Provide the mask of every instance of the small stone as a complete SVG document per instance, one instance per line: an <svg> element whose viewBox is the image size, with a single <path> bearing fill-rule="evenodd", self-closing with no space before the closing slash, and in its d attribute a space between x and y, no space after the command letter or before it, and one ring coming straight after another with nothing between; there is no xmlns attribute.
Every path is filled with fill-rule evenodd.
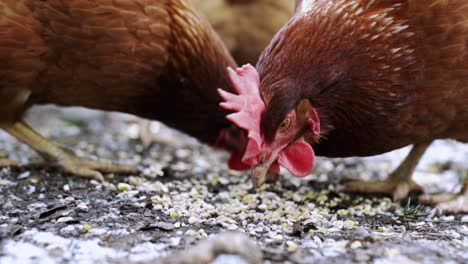
<svg viewBox="0 0 468 264"><path fill-rule="evenodd" d="M198 234L203 237L208 237L207 233L202 229L200 229L199 231L198 229Z"/></svg>
<svg viewBox="0 0 468 264"><path fill-rule="evenodd" d="M27 171L22 173L16 178L19 179L24 179L29 177L30 175L30 171Z"/></svg>
<svg viewBox="0 0 468 264"><path fill-rule="evenodd" d="M190 217L188 220L188 223L192 225L198 222L198 219L194 217Z"/></svg>
<svg viewBox="0 0 468 264"><path fill-rule="evenodd" d="M65 199L68 203L72 203L75 202L75 198L73 197L66 197Z"/></svg>
<svg viewBox="0 0 468 264"><path fill-rule="evenodd" d="M467 223L468 221L468 215L465 215L461 217L461 222Z"/></svg>
<svg viewBox="0 0 468 264"><path fill-rule="evenodd" d="M70 186L67 184L66 183L63 187L63 190L67 192L71 191L70 190Z"/></svg>
<svg viewBox="0 0 468 264"><path fill-rule="evenodd" d="M168 187L161 182L160 181L156 181L149 186L149 190L151 190L158 193L168 193L169 191Z"/></svg>
<svg viewBox="0 0 468 264"><path fill-rule="evenodd" d="M462 225L459 229L460 233L464 235L468 235L468 226L464 225Z"/></svg>
<svg viewBox="0 0 468 264"><path fill-rule="evenodd" d="M171 237L170 239L172 247L173 246L178 246L180 244L181 240L181 238L179 237Z"/></svg>
<svg viewBox="0 0 468 264"><path fill-rule="evenodd" d="M86 203L82 202L78 204L77 207L79 209L86 212L90 210L89 209Z"/></svg>
<svg viewBox="0 0 468 264"><path fill-rule="evenodd" d="M62 217L58 219L57 218L57 223L65 223L70 222L75 220L71 217Z"/></svg>
<svg viewBox="0 0 468 264"><path fill-rule="evenodd" d="M231 224L229 225L228 225L226 229L229 230L234 231L232 230L237 230L239 227L235 224Z"/></svg>
<svg viewBox="0 0 468 264"><path fill-rule="evenodd" d="M326 228L323 228L319 229L319 232L325 235L328 235L329 234L329 230Z"/></svg>
<svg viewBox="0 0 468 264"><path fill-rule="evenodd" d="M349 248L354 249L361 248L363 246L361 242L359 241L355 241L350 244Z"/></svg>
<svg viewBox="0 0 468 264"><path fill-rule="evenodd" d="M281 234L277 234L277 235L272 236L272 239L275 241L282 241L283 240L283 236Z"/></svg>
<svg viewBox="0 0 468 264"><path fill-rule="evenodd" d="M128 184L124 183L118 183L117 188L120 191L125 192L123 191L128 191L132 189L132 186Z"/></svg>
<svg viewBox="0 0 468 264"><path fill-rule="evenodd" d="M156 227L162 230L166 231L170 231L175 229L175 225L169 222L159 222L155 224Z"/></svg>
<svg viewBox="0 0 468 264"><path fill-rule="evenodd" d="M195 230L191 229L187 230L185 233L185 235L192 236L196 236L197 234L197 232Z"/></svg>
<svg viewBox="0 0 468 264"><path fill-rule="evenodd" d="M197 198L199 195L199 193L196 188L192 188L190 192L190 196L193 198Z"/></svg>
<svg viewBox="0 0 468 264"><path fill-rule="evenodd" d="M364 228L362 227L358 227L355 232L355 236L359 238L365 238L370 237L370 235L368 231Z"/></svg>
<svg viewBox="0 0 468 264"><path fill-rule="evenodd" d="M225 177L221 177L220 176L219 181L222 185L226 185L230 183L229 181L230 180Z"/></svg>
<svg viewBox="0 0 468 264"><path fill-rule="evenodd" d="M257 208L263 211L266 211L268 209L267 205L262 203L263 204L260 204Z"/></svg>
<svg viewBox="0 0 468 264"><path fill-rule="evenodd" d="M343 222L343 224L344 228L349 229L356 229L357 227L357 222L351 220L347 220Z"/></svg>
<svg viewBox="0 0 468 264"><path fill-rule="evenodd" d="M97 185L101 185L101 183L93 179L88 182L91 184L97 186Z"/></svg>
<svg viewBox="0 0 468 264"><path fill-rule="evenodd" d="M288 248L288 250L293 251L297 251L298 247L298 246L295 242L291 241L287 241L286 244Z"/></svg>
<svg viewBox="0 0 468 264"><path fill-rule="evenodd" d="M453 222L455 219L456 218L452 215L448 216L443 216L439 218L443 221L449 222Z"/></svg>

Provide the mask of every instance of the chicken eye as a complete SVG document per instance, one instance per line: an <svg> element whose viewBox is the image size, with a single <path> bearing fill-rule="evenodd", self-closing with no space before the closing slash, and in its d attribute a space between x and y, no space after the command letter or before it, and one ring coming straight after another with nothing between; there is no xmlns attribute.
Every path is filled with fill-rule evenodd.
<svg viewBox="0 0 468 264"><path fill-rule="evenodd" d="M290 122L291 122L289 117L285 119L281 124L279 128L279 130L280 132L285 130L285 129L289 128L290 124Z"/></svg>

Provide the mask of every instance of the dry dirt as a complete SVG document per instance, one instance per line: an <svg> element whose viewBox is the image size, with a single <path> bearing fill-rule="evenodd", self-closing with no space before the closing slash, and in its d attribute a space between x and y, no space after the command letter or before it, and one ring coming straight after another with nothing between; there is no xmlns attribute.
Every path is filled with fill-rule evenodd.
<svg viewBox="0 0 468 264"><path fill-rule="evenodd" d="M40 159L35 153L5 133L0 133L0 157L9 157L29 165L0 169L0 263L178 263L282 263L286 262L295 263L468 263L468 215L440 215L430 207L416 207L415 203L395 203L388 197L364 195L350 195L340 191L343 182L353 179L376 179L385 177L408 152L407 148L381 156L363 159L331 159L319 158L313 175L300 179L285 175L279 183L266 185L257 190L252 189L248 174L229 171L225 164L227 154L199 144L194 140L155 123L152 127L160 141L147 149L143 148L137 137L135 118L126 115L106 114L78 109L63 111L48 107L32 111L28 118L31 124L45 135L69 147L82 156L92 158L99 157L137 166L143 172L138 175L105 175L110 185L106 185L64 174L53 167L33 163ZM418 168L415 176L428 192L456 191L460 182L467 175L468 146L450 141L439 141L431 148Z"/></svg>

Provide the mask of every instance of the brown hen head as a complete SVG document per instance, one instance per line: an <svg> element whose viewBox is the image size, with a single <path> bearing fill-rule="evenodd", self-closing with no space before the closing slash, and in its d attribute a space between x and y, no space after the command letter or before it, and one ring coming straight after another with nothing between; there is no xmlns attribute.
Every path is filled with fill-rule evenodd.
<svg viewBox="0 0 468 264"><path fill-rule="evenodd" d="M319 0L317 1L301 1L292 20L277 34L261 56L256 69L250 66L245 66L236 72L231 71L231 80L239 94L235 96L230 94L222 93L223 98L227 101L223 105L226 109L238 111L229 119L249 133L249 147L242 158L242 162L252 167L252 178L254 186L262 184L265 179L265 174L274 166L280 165L296 176L305 176L313 170L315 156L312 146L319 143L321 139L338 130L340 134L350 134L349 139L368 134L367 126L376 120L390 120L398 117L393 114L395 109L400 108L413 99L410 95L412 81L418 78L422 64L417 62L415 51L415 35L404 19L405 3L399 0L385 1L357 0L343 1Z"/></svg>
<svg viewBox="0 0 468 264"><path fill-rule="evenodd" d="M254 185L257 186L263 183L265 175L269 171L274 174L279 172L279 166L283 166L296 176L304 176L310 173L313 167L315 156L312 147L302 138L296 138L299 130L310 130L313 135L318 135L320 130L320 123L317 114L314 109L310 107L308 100L304 100L299 104L295 110L290 112L280 126L278 134L273 141L265 141L264 134L261 129L261 123L262 117L266 109L265 104L259 93L260 81L258 73L255 68L250 65L246 65L236 70L228 69L229 75L234 86L238 93L237 95L221 90L219 90L220 95L226 101L220 104L223 108L236 112L227 116L228 119L239 127L247 131L247 146L242 157L239 156L237 152L233 153L229 162L230 167L236 169L246 169L250 166L255 167L253 171L252 178ZM258 175L258 179L254 176Z"/></svg>

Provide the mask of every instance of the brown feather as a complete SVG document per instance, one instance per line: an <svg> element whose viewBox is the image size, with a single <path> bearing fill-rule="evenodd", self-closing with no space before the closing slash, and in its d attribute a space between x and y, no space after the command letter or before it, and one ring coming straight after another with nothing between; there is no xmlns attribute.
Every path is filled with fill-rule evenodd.
<svg viewBox="0 0 468 264"><path fill-rule="evenodd" d="M415 0L409 1L397 0L387 1L359 0L343 1L318 0L313 1L301 1L296 14L291 20L276 36L259 61L258 68L262 81L261 90L268 109L262 121L266 139L271 141L284 117L303 98L308 98L316 109L322 121L322 138L319 144L312 142L318 154L330 156L350 156L373 155L411 144L419 143L439 138L452 138L468 142L468 52L468 0L424 1Z"/></svg>
<svg viewBox="0 0 468 264"><path fill-rule="evenodd" d="M293 16L294 2L290 0L192 0L197 8L205 14L215 30L217 31L235 59L239 64L256 63L260 54L270 42L274 34Z"/></svg>
<svg viewBox="0 0 468 264"><path fill-rule="evenodd" d="M65 106L74 105L103 110L125 112L164 122L205 141L213 142L222 127L228 126L224 118L225 113L219 109L216 88L221 87L231 89L225 73L226 66L236 67L227 50L208 23L186 0L121 0L117 1L59 0L40 1L30 0L0 2L0 61L5 62L0 70L0 103L1 123L9 122L20 117L24 109L33 104L44 104L49 103Z"/></svg>

